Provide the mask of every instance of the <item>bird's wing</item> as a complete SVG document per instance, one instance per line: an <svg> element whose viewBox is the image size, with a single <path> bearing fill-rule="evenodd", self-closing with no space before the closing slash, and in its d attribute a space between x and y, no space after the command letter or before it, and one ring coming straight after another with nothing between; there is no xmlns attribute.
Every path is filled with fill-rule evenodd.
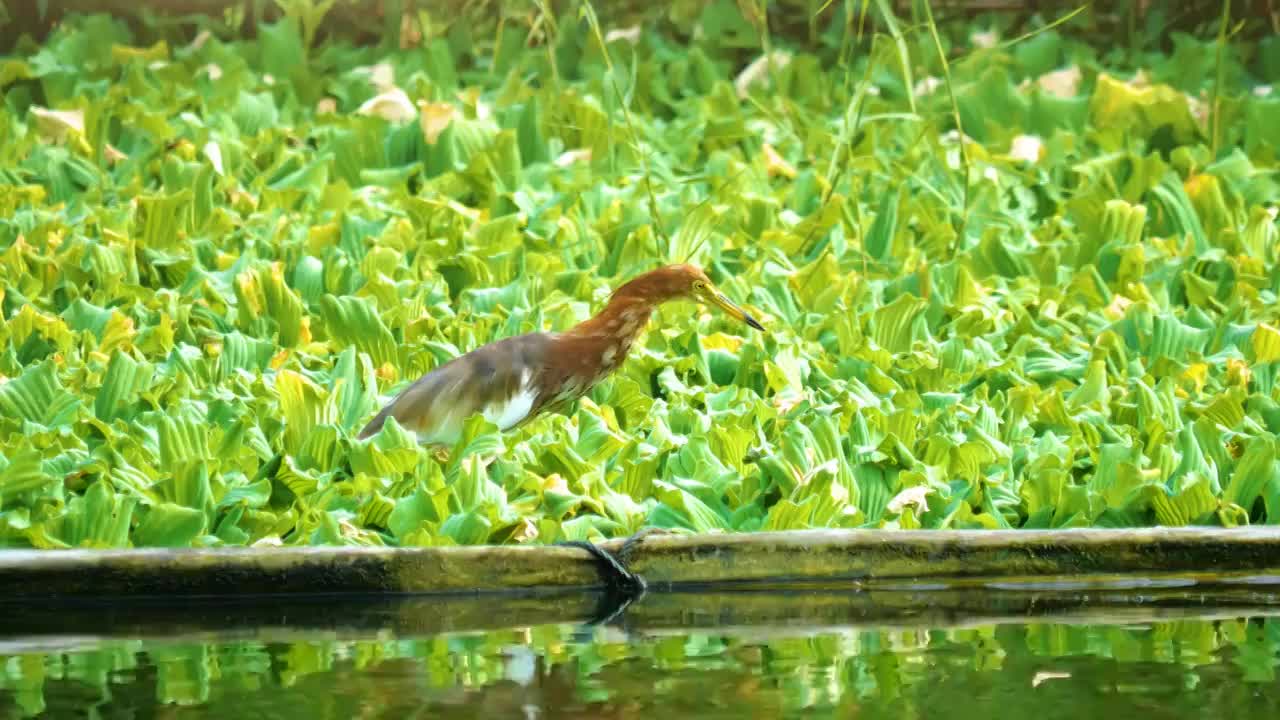
<svg viewBox="0 0 1280 720"><path fill-rule="evenodd" d="M395 417L399 424L416 433L423 442L448 445L456 442L466 419L478 411L504 431L526 420L537 407L541 398L539 382L549 337L542 333L531 333L494 342L452 360L428 373L403 391L366 425L359 435L362 440L378 432L389 417Z"/></svg>

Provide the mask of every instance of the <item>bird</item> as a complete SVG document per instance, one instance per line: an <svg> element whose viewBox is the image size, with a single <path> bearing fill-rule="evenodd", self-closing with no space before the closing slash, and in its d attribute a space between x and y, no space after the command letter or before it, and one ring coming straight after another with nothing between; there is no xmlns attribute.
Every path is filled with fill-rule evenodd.
<svg viewBox="0 0 1280 720"><path fill-rule="evenodd" d="M434 368L400 392L360 431L357 438L364 441L378 433L391 418L415 435L420 443L441 448L455 446L467 420L478 412L502 431L513 430L546 412L567 407L620 367L638 336L646 329L654 309L666 302L685 299L710 305L752 328L765 332L764 326L716 287L701 268L688 264L672 264L643 273L616 288L601 312L562 332L533 332L493 341Z"/></svg>

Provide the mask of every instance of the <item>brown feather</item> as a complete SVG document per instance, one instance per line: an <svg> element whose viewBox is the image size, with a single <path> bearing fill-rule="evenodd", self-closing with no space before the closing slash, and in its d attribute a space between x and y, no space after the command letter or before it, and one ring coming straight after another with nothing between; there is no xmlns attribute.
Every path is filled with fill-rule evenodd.
<svg viewBox="0 0 1280 720"><path fill-rule="evenodd" d="M543 364L552 336L546 333L532 333L496 341L453 359L426 374L403 391L363 428L358 437L364 439L378 432L391 416L408 430L428 435L434 426L453 417L465 417L481 411L487 406L504 401L518 391L522 373L525 368L537 368Z"/></svg>

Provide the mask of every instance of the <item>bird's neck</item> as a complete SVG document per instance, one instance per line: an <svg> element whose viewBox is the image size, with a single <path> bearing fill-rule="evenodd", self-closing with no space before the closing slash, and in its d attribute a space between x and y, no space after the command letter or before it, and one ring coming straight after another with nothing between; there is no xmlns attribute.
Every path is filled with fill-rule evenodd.
<svg viewBox="0 0 1280 720"><path fill-rule="evenodd" d="M646 327L654 309L654 302L646 297L624 293L615 293L606 307L593 317L565 331L561 337L562 353L558 359L575 383L574 387L587 388L619 368L628 354L634 342Z"/></svg>
<svg viewBox="0 0 1280 720"><path fill-rule="evenodd" d="M616 294L600 312L570 329L567 333L580 338L599 338L609 340L623 341L628 346L646 327L654 308L654 303L646 299L624 294Z"/></svg>

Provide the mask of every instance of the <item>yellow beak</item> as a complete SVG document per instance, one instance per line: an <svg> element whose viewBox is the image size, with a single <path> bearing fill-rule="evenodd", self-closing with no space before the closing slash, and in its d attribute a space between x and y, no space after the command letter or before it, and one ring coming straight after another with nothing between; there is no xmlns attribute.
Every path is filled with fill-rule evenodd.
<svg viewBox="0 0 1280 720"><path fill-rule="evenodd" d="M715 287L707 287L701 299L707 303L717 307L730 316L757 330L764 331L765 329L760 323Z"/></svg>

